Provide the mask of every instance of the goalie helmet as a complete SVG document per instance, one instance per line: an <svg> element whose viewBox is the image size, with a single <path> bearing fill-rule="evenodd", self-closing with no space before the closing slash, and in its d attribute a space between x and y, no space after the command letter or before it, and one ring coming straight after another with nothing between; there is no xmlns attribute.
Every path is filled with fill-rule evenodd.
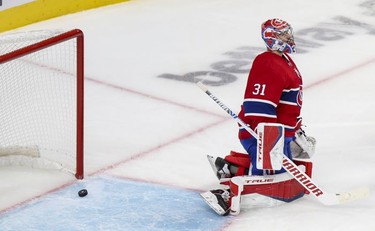
<svg viewBox="0 0 375 231"><path fill-rule="evenodd" d="M277 51L282 53L286 52L287 53L295 53L295 46L293 34L293 30L290 24L283 20L276 18L274 19L270 19L263 23L261 26L262 39L263 39L268 49L273 51Z"/></svg>

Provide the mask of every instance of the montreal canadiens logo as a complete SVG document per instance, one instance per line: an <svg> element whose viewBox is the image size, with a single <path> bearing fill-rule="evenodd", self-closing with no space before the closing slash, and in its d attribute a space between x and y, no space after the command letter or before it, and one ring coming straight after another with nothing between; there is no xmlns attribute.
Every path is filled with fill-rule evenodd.
<svg viewBox="0 0 375 231"><path fill-rule="evenodd" d="M298 106L301 107L302 107L303 96L302 87L301 85L299 92L298 90L298 92L296 101Z"/></svg>

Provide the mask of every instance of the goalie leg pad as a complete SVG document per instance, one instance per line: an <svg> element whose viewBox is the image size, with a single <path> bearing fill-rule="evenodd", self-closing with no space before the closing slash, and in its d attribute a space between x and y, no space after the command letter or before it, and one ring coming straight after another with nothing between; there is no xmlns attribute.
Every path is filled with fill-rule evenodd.
<svg viewBox="0 0 375 231"><path fill-rule="evenodd" d="M293 176L286 172L274 175L252 176L240 176L231 178L230 182L231 200L231 214L235 215L239 214L240 210L240 204L242 196L253 194L259 194L265 196L284 202L291 202L299 198L303 197L303 195L307 193L306 190ZM311 168L307 171L311 171L312 165L307 164L306 166L303 164L298 168L305 169Z"/></svg>
<svg viewBox="0 0 375 231"><path fill-rule="evenodd" d="M290 202L302 197L305 193L305 188L298 183L289 173L282 173L282 174L266 176L252 176L236 177L231 179L230 183L230 187L232 196L240 195L244 195L256 193L286 202Z"/></svg>
<svg viewBox="0 0 375 231"><path fill-rule="evenodd" d="M305 167L305 171L306 175L310 177L311 179L312 177L312 173L313 163L311 161L307 160L293 160L293 161L296 165L301 166L301 165ZM308 194L311 193L307 190L305 190L305 194Z"/></svg>

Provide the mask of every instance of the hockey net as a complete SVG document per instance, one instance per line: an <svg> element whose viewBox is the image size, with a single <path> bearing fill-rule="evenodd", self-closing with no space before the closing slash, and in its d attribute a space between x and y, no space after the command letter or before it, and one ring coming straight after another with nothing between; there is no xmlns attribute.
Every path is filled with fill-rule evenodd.
<svg viewBox="0 0 375 231"><path fill-rule="evenodd" d="M77 29L69 31L55 30L31 31L0 35L0 161L2 165L23 165L42 168L55 168L72 173L78 179L82 179L84 175L83 166L83 74L83 32Z"/></svg>

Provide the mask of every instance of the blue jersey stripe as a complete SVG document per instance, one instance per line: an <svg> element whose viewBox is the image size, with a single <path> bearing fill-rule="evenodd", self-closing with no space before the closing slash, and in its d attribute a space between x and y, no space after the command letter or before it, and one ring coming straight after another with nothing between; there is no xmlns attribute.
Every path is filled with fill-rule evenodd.
<svg viewBox="0 0 375 231"><path fill-rule="evenodd" d="M286 104L284 103L289 104L286 102L288 102L292 105L297 105L297 101L298 97L299 89L292 89L288 91L283 91L282 95L281 96L280 102Z"/></svg>
<svg viewBox="0 0 375 231"><path fill-rule="evenodd" d="M243 104L244 108L244 115L247 116L252 116L250 115L257 116L261 116L273 118L276 118L276 107L272 102L268 101L267 101L246 100L245 100Z"/></svg>

